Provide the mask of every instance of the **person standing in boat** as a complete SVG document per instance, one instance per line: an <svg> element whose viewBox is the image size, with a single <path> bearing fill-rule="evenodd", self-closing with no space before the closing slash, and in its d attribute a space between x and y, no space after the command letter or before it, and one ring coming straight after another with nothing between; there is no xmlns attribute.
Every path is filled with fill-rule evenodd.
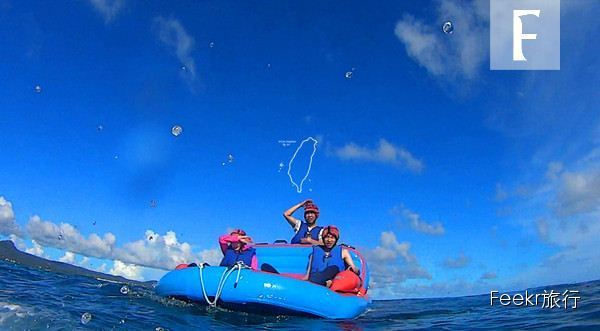
<svg viewBox="0 0 600 331"><path fill-rule="evenodd" d="M234 265L239 261L241 261L248 266L257 271L258 267L255 249L249 246L252 241L251 237L247 236L245 230L237 229L228 234L222 235L219 239L219 245L224 256L219 265L229 267Z"/></svg>
<svg viewBox="0 0 600 331"><path fill-rule="evenodd" d="M323 244L322 237L322 227L316 225L319 214L319 209L317 205L315 205L311 199L307 199L291 207L283 213L284 217L294 230L295 234L291 241L292 244L302 244L321 245ZM292 216L295 211L304 206L304 222Z"/></svg>
<svg viewBox="0 0 600 331"><path fill-rule="evenodd" d="M303 279L321 285L330 287L332 283L332 279L340 272L348 269L359 275L359 269L356 267L348 250L337 244L340 234L340 230L336 227L331 225L323 228L322 234L323 238L323 244L313 246L313 250L310 256L307 272Z"/></svg>

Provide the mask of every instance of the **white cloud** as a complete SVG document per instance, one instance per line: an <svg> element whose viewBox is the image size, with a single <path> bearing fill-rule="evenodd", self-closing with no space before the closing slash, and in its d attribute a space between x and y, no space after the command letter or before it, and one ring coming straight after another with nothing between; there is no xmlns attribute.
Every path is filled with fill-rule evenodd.
<svg viewBox="0 0 600 331"><path fill-rule="evenodd" d="M67 251L64 255L63 257L59 258L59 261L62 262L72 264L76 263L75 262L75 254L71 252Z"/></svg>
<svg viewBox="0 0 600 331"><path fill-rule="evenodd" d="M162 236L148 229L145 236L146 239L124 244L122 247L115 249L114 257L119 260L144 266L165 269L171 269L177 265L183 263L188 263L196 261L200 261L201 257L193 252L190 244L186 243L179 243L174 232L168 231L166 235Z"/></svg>
<svg viewBox="0 0 600 331"><path fill-rule="evenodd" d="M458 257L454 258L449 258L445 260L444 265L445 267L450 268L456 269L466 267L471 261L471 259L462 252L461 252Z"/></svg>
<svg viewBox="0 0 600 331"><path fill-rule="evenodd" d="M107 265L105 264L107 263L102 263L96 270L96 271L104 273L105 272L106 272Z"/></svg>
<svg viewBox="0 0 600 331"><path fill-rule="evenodd" d="M600 210L600 167L577 172L564 172L561 177L561 181L554 205L554 209L557 214L561 216L570 216L578 214L592 212Z"/></svg>
<svg viewBox="0 0 600 331"><path fill-rule="evenodd" d="M19 235L20 231L19 227L15 221L15 217L11 202L7 200L2 196L0 196L0 234L7 235L16 234L14 235Z"/></svg>
<svg viewBox="0 0 600 331"><path fill-rule="evenodd" d="M453 1L441 1L438 10L438 18L433 25L419 20L410 15L405 15L396 25L394 32L398 39L405 45L407 54L434 76L442 76L452 79L459 77L470 79L476 78L482 64L486 59L488 54L488 47L481 47L488 44L489 34L489 12L485 1L472 1L468 3L461 3ZM441 30L442 22L449 20L455 25L453 34L444 34Z"/></svg>
<svg viewBox="0 0 600 331"><path fill-rule="evenodd" d="M191 245L186 242L180 243L177 238L176 233L169 230L165 235L161 235L151 230L146 231L143 239L123 244L120 248L115 245L116 237L111 233L105 233L102 238L96 234L90 234L87 238L82 235L71 225L67 223L56 224L48 221L42 221L38 215L32 217L27 225L27 231L32 239L46 246L63 249L69 252L102 259L113 260L118 260L124 263L154 268L169 270L182 263L201 262L207 261L212 264L218 264L222 255L219 249L206 249L198 253L193 252Z"/></svg>
<svg viewBox="0 0 600 331"><path fill-rule="evenodd" d="M198 254L199 258L198 261L210 263L208 264L212 265L219 265L219 264L223 257L223 253L221 252L220 248L213 248L211 249L207 249L203 250Z"/></svg>
<svg viewBox="0 0 600 331"><path fill-rule="evenodd" d="M52 247L61 248L76 253L88 256L101 257L111 256L113 251L116 239L112 233L106 233L102 238L95 234L91 234L86 238L80 234L78 230L68 223L62 223L58 225L48 221L42 221L38 215L33 215L26 226L29 236L44 245Z"/></svg>
<svg viewBox="0 0 600 331"><path fill-rule="evenodd" d="M368 161L382 163L386 163L404 167L413 172L418 173L422 171L424 167L422 161L415 158L410 152L403 148L395 146L384 139L380 139L377 148L371 149L367 147L363 147L353 143L350 143L334 151L336 156L343 160L349 160Z"/></svg>
<svg viewBox="0 0 600 331"><path fill-rule="evenodd" d="M503 201L507 199L509 195L508 194L506 191L506 190L502 184L498 183L496 185L496 189L495 200L498 201Z"/></svg>
<svg viewBox="0 0 600 331"><path fill-rule="evenodd" d="M121 10L124 8L125 0L90 0L90 2L97 11L102 15L104 19L106 24L107 24L113 21Z"/></svg>
<svg viewBox="0 0 600 331"><path fill-rule="evenodd" d="M495 279L497 278L497 274L494 272L485 272L485 273L481 275L481 279Z"/></svg>
<svg viewBox="0 0 600 331"><path fill-rule="evenodd" d="M16 248L22 251L25 251L27 248L25 243L23 239L13 234L11 234L10 236L9 234L9 239L15 244Z"/></svg>
<svg viewBox="0 0 600 331"><path fill-rule="evenodd" d="M172 50L176 55L181 64L186 68L181 71L189 81L193 81L196 76L196 65L191 53L194 46L194 39L187 32L178 19L158 17L153 20L157 32L159 40Z"/></svg>
<svg viewBox="0 0 600 331"><path fill-rule="evenodd" d="M62 262L82 267L86 267L87 269L89 262L89 258L85 256L83 256L78 262L74 253L67 251L60 259L59 257L59 261Z"/></svg>
<svg viewBox="0 0 600 331"><path fill-rule="evenodd" d="M600 223L596 222L591 222L588 227L581 228L569 226L562 231L566 230L570 233L564 233L564 238L560 238L560 234L556 234L558 238L550 236L550 240L557 239L563 245L569 242L569 246L562 246L561 250L555 254L528 268L515 277L515 288L521 287L521 288L554 284L574 283L585 281L596 280L600 274L600 254L597 253L600 246ZM573 239L579 235L579 240Z"/></svg>
<svg viewBox="0 0 600 331"><path fill-rule="evenodd" d="M526 175L533 181L537 180L537 184L529 185L533 194L521 196L522 200L515 201L515 210L535 211L527 212L527 216L516 215L518 221L529 234L538 236L544 244L552 246L554 251L559 250L551 256L532 263L524 270L514 277L515 288L521 288L551 284L579 282L596 279L600 271L600 257L596 249L600 246L600 178L600 158L596 151L596 147L592 147L591 152L570 162L564 160L559 162L555 161L556 156L548 156L554 160L536 168L537 172Z"/></svg>
<svg viewBox="0 0 600 331"><path fill-rule="evenodd" d="M46 258L48 257L44 254L44 250L43 248L37 241L33 240L32 241L33 247L31 248L26 249L26 253L32 254L41 257Z"/></svg>
<svg viewBox="0 0 600 331"><path fill-rule="evenodd" d="M395 292L406 279L431 279L429 272L421 266L414 255L410 253L410 242L405 242L399 243L396 238L394 232L381 232L380 245L371 250L367 250L365 254L369 262L371 274L371 279L370 283L372 290L373 296L382 297L386 297Z"/></svg>
<svg viewBox="0 0 600 331"><path fill-rule="evenodd" d="M142 274L141 276L142 268L132 264L127 264L122 262L118 260L115 260L112 267L109 271L110 274L117 276L122 276L129 279L137 280L142 281L143 279Z"/></svg>
<svg viewBox="0 0 600 331"><path fill-rule="evenodd" d="M536 230L538 235L542 241L547 241L548 239L549 229L549 225L547 221L543 219L538 219L535 224L536 226Z"/></svg>
<svg viewBox="0 0 600 331"><path fill-rule="evenodd" d="M548 165L547 169L546 174L545 173L546 178L551 180L556 179L559 174L563 169L563 164L560 162L550 162Z"/></svg>
<svg viewBox="0 0 600 331"><path fill-rule="evenodd" d="M88 265L90 260L89 257L84 256L77 264L80 266L86 266Z"/></svg>
<svg viewBox="0 0 600 331"><path fill-rule="evenodd" d="M422 219L420 215L404 207L394 208L393 211L394 213L399 214L409 221L410 227L415 231L431 235L443 235L445 232L445 228L441 222L430 223Z"/></svg>

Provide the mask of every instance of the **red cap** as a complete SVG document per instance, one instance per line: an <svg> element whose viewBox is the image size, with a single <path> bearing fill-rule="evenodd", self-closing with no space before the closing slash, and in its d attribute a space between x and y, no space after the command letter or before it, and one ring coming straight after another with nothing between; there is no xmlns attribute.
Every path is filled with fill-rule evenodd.
<svg viewBox="0 0 600 331"><path fill-rule="evenodd" d="M236 229L234 230L229 234L233 235L236 234L242 236L246 236L246 232L244 230L240 229Z"/></svg>
<svg viewBox="0 0 600 331"><path fill-rule="evenodd" d="M304 213L310 212L314 212L318 218L319 214L319 210L318 206L313 203L312 203L309 202L304 205Z"/></svg>
<svg viewBox="0 0 600 331"><path fill-rule="evenodd" d="M339 239L340 233L339 229L335 226L331 225L328 226L323 228L322 238L323 236L323 238L330 234L336 238L336 240Z"/></svg>

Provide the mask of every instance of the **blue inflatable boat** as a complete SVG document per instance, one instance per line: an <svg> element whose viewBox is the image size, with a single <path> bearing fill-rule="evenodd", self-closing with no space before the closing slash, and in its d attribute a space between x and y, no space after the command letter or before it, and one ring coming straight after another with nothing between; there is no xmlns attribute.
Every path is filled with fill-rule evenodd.
<svg viewBox="0 0 600 331"><path fill-rule="evenodd" d="M280 274L253 270L240 264L230 268L215 266L192 265L185 268L171 271L161 278L156 288L156 293L161 296L178 298L203 304L216 305L229 309L252 312L267 312L273 314L292 314L309 315L333 319L348 319L357 317L364 312L371 301L367 294L369 281L369 272L365 261L360 253L353 248L347 247L357 267L361 270L362 288L358 293L341 293L335 292L326 287L298 279L305 274L309 255L312 251L312 246L306 245L272 244L256 244L255 248L259 266L266 263L276 268Z"/></svg>

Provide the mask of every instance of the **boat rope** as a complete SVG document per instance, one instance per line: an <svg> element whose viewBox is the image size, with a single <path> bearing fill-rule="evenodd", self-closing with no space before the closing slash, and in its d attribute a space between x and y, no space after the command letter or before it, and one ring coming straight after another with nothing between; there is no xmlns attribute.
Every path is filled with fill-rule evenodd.
<svg viewBox="0 0 600 331"><path fill-rule="evenodd" d="M241 270L249 267L245 265L242 261L239 261L230 268L224 270L217 285L217 290L214 297L212 301L209 298L206 292L204 280L203 275L203 270L205 266L205 262L199 266L198 265L199 270L200 280L203 296L205 300L211 307L215 307L221 294L225 284L229 276L237 269L237 274L236 281L233 288L236 288L239 281Z"/></svg>

